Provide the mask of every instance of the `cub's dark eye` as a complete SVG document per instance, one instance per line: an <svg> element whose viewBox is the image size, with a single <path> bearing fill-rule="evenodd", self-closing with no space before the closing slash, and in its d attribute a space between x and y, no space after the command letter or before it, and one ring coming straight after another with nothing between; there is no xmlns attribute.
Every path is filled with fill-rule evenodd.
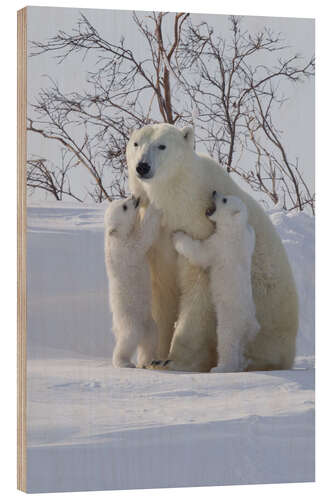
<svg viewBox="0 0 333 500"><path fill-rule="evenodd" d="M224 204L227 203L227 198L224 197L222 200Z"/></svg>
<svg viewBox="0 0 333 500"><path fill-rule="evenodd" d="M158 149L163 150L167 149L166 148L166 146L161 144L161 145L158 146Z"/></svg>
<svg viewBox="0 0 333 500"><path fill-rule="evenodd" d="M126 211L127 209L127 205L125 205L127 204L123 205L123 210Z"/></svg>
<svg viewBox="0 0 333 500"><path fill-rule="evenodd" d="M134 142L134 147L138 147L138 143L136 142Z"/></svg>

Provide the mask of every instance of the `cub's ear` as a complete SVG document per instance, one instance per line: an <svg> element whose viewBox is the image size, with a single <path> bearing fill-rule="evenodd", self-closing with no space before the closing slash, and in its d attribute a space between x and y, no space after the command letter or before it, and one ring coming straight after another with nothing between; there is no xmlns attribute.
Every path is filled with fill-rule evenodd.
<svg viewBox="0 0 333 500"><path fill-rule="evenodd" d="M194 146L194 130L192 127L188 126L185 127L180 130L186 142L193 148Z"/></svg>

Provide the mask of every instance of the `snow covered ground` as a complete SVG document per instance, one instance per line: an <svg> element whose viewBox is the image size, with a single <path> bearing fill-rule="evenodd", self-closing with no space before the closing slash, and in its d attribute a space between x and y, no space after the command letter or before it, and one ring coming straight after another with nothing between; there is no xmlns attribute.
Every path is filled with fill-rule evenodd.
<svg viewBox="0 0 333 500"><path fill-rule="evenodd" d="M113 345L107 298L107 283L104 268L103 245L103 214L106 206L46 202L29 206L28 211L28 486L30 492L115 489L208 485L314 481L314 219L304 214L292 216L277 210L271 212L271 217L285 244L294 272L300 296L301 320L295 369L289 371L228 374L201 374L112 368L110 361Z"/></svg>

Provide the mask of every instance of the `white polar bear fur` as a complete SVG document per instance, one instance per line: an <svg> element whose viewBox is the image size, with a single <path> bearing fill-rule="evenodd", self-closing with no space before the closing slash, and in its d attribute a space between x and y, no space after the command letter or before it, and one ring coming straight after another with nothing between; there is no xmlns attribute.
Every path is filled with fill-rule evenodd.
<svg viewBox="0 0 333 500"><path fill-rule="evenodd" d="M157 329L151 313L152 302L151 279L147 253L157 236L160 217L152 206L148 206L141 225L139 220L137 207L139 202L132 197L125 200L113 201L105 212L105 260L109 284L109 300L113 318L113 329L116 340L113 356L113 365L117 367L135 367L132 359L137 348L137 367L149 365L156 356L157 338Z"/></svg>
<svg viewBox="0 0 333 500"><path fill-rule="evenodd" d="M251 277L251 265L255 244L255 234L253 229L248 223L247 208L239 198L231 196L227 197L213 192L214 212L209 214L209 219L216 223L216 230L210 237L204 240L195 240L183 232L176 232L173 237L176 250L187 258L194 265L209 269L210 287L213 302L217 317L217 343L218 365L210 371L219 372L240 372L247 368L247 361L244 355L244 349L248 342L254 339L260 328L256 318L255 305L253 299Z"/></svg>
<svg viewBox="0 0 333 500"><path fill-rule="evenodd" d="M187 371L208 371L217 364L216 316L210 295L208 273L175 252L171 237L173 232L181 230L196 239L205 239L213 233L213 225L204 214L211 201L211 193L215 190L225 194L238 196L247 206L250 224L256 232L256 243L252 264L252 286L258 321L262 328L253 342L249 342L245 349L249 362L248 370L287 369L292 366L295 354L295 343L298 327L298 299L294 280L285 250L269 218L257 202L239 187L227 173L210 157L195 152L193 148L194 135L191 128L178 129L168 124L148 125L133 132L126 149L130 188L133 194L142 197L143 206L150 200L162 211L162 224L159 237L149 253L153 290L153 316L158 327L159 337L158 357L172 359L166 368ZM151 167L150 178L141 177L136 170L140 161L146 161ZM167 147L161 150L160 145Z"/></svg>

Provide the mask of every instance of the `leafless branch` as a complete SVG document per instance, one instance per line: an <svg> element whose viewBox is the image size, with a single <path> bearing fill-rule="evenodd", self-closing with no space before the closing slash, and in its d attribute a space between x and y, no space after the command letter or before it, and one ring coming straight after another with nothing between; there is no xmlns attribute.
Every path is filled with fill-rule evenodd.
<svg viewBox="0 0 333 500"><path fill-rule="evenodd" d="M27 186L32 192L38 189L43 190L51 194L55 199L59 201L63 199L64 195L74 199L80 202L84 201L72 192L70 180L70 171L78 166L79 163L73 155L69 155L69 151L64 148L61 152L61 164L59 165L50 164L46 159L40 158L32 158L27 161Z"/></svg>
<svg viewBox="0 0 333 500"><path fill-rule="evenodd" d="M172 14L156 12L143 16L133 12L133 26L141 35L146 48L146 57L139 57L135 47L131 47L123 37L118 41L106 40L82 13L71 33L60 31L45 41L32 41L32 56L50 53L61 63L74 54L81 54L83 61L89 52L95 59L94 69L88 73L85 91L65 93L54 80L50 80L50 85L40 90L35 102L31 105L28 130L49 140L54 140L71 152L82 167L89 173L92 183L88 190L88 195L97 202L127 195L127 172L125 150L131 129L158 122L182 125L193 123L193 109L199 110L196 125L197 141L203 143L210 154L233 175L239 176L255 191L261 192L274 204L283 203L286 210L315 209L315 199L297 162L291 161L276 123L276 112L287 98L280 90L282 81L296 86L314 75L314 58L304 60L290 48L280 34L266 28L262 32L250 33L243 28L242 19L234 16L229 17L229 33L217 33L206 23L194 24L190 15L183 12ZM245 152L247 158L254 159L244 168Z"/></svg>

